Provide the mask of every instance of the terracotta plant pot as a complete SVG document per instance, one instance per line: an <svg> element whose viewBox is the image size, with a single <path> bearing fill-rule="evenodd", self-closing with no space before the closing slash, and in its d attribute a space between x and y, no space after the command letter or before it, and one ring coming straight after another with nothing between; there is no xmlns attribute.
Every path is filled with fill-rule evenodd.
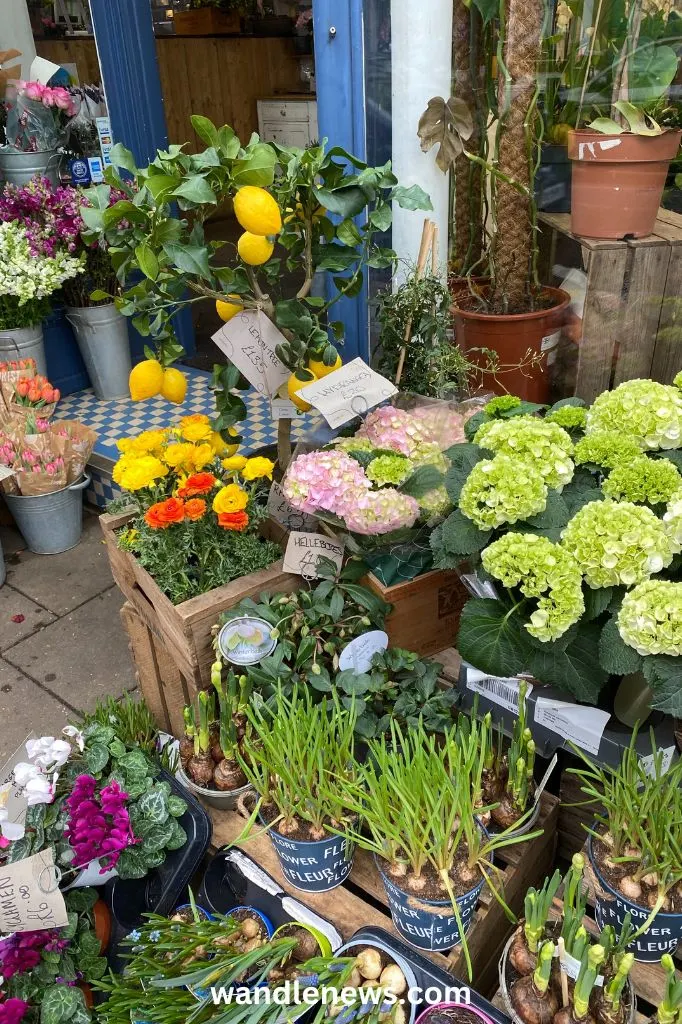
<svg viewBox="0 0 682 1024"><path fill-rule="evenodd" d="M488 349L497 353L501 367L520 367L512 369L502 369L497 377L485 372L481 374L481 387L498 394L510 393L528 401L546 403L550 394L550 379L546 369L555 356L567 310L571 300L570 295L561 289L547 286L542 289L543 296L552 302L551 306L533 312L507 315L479 312L458 307L454 309L457 331L457 341L473 362L485 366L488 360L483 350ZM529 351L539 357L536 362L528 362Z"/></svg>
<svg viewBox="0 0 682 1024"><path fill-rule="evenodd" d="M104 953L109 943L111 931L111 913L109 907L102 899L98 899L92 908L95 934L101 945L101 952Z"/></svg>
<svg viewBox="0 0 682 1024"><path fill-rule="evenodd" d="M668 130L657 136L640 136L627 133L611 136L588 130L571 131L568 140L568 155L572 162L571 230L574 234L595 238L614 239L645 236L653 232L670 162L678 152L682 130Z"/></svg>

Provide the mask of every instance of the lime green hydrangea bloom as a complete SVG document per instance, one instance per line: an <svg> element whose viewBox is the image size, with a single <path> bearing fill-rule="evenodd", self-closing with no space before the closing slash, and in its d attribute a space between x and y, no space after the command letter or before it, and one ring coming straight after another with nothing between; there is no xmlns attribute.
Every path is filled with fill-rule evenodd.
<svg viewBox="0 0 682 1024"><path fill-rule="evenodd" d="M440 519L453 510L453 505L447 493L446 486L442 485L417 498L422 511L430 522ZM421 442L416 447L410 457L415 466L432 465L440 472L446 474L450 466L450 462L441 450L437 442Z"/></svg>
<svg viewBox="0 0 682 1024"><path fill-rule="evenodd" d="M432 465L442 473L446 473L450 466L450 462L441 450L437 442L420 442L415 448L409 457L416 466L427 465Z"/></svg>
<svg viewBox="0 0 682 1024"><path fill-rule="evenodd" d="M574 448L573 457L577 465L592 463L604 468L612 469L624 462L637 458L641 455L641 449L638 443L631 438L615 430L602 430L589 434L577 441Z"/></svg>
<svg viewBox="0 0 682 1024"><path fill-rule="evenodd" d="M671 562L677 547L666 532L664 525L649 508L628 502L617 502L607 499L586 504L571 519L562 533L562 545L576 560L589 586L594 589L616 585L632 586L659 572Z"/></svg>
<svg viewBox="0 0 682 1024"><path fill-rule="evenodd" d="M675 544L682 546L682 487L671 496L667 505L666 510L662 518L667 533Z"/></svg>
<svg viewBox="0 0 682 1024"><path fill-rule="evenodd" d="M508 411L521 405L521 398L510 395L504 395L498 396L490 400L485 406L483 410L489 416L495 416L499 413Z"/></svg>
<svg viewBox="0 0 682 1024"><path fill-rule="evenodd" d="M485 449L522 459L535 467L549 487L560 489L573 478L574 464L571 458L573 443L568 433L556 424L531 416L518 416L507 420L495 420L481 425L474 438L474 443Z"/></svg>
<svg viewBox="0 0 682 1024"><path fill-rule="evenodd" d="M603 430L614 430L631 437L637 442L641 450L678 448L682 443L682 394L676 387L662 384L648 379L637 379L624 382L612 391L607 391L598 396L588 411L586 429L588 434Z"/></svg>
<svg viewBox="0 0 682 1024"><path fill-rule="evenodd" d="M617 500L622 500L653 505L668 502L676 491L682 487L682 479L675 465L668 459L651 459L641 455L631 461L621 463L609 475L602 485L603 493Z"/></svg>
<svg viewBox="0 0 682 1024"><path fill-rule="evenodd" d="M682 371L680 371L675 377L673 381L673 385L682 390Z"/></svg>
<svg viewBox="0 0 682 1024"><path fill-rule="evenodd" d="M556 640L581 618L584 610L581 572L576 562L566 550L543 536L510 532L494 542L482 552L482 562L485 569L507 587L518 586L525 596L539 599L537 610L532 613L525 627L529 634L544 642Z"/></svg>
<svg viewBox="0 0 682 1024"><path fill-rule="evenodd" d="M682 584L663 580L648 580L635 587L625 595L617 619L619 632L624 642L635 649L641 655L665 655L678 656L682 654Z"/></svg>
<svg viewBox="0 0 682 1024"><path fill-rule="evenodd" d="M567 430L572 429L581 429L585 427L587 416L587 409L583 407L570 405L566 405L547 413L545 417L545 422L552 422Z"/></svg>
<svg viewBox="0 0 682 1024"><path fill-rule="evenodd" d="M366 475L371 481L379 486L389 485L397 486L404 482L413 472L413 465L410 459L397 453L381 454L371 461L366 469Z"/></svg>
<svg viewBox="0 0 682 1024"><path fill-rule="evenodd" d="M375 447L369 439L358 437L341 437L333 440L333 447L351 454L354 452L369 452L373 451Z"/></svg>
<svg viewBox="0 0 682 1024"><path fill-rule="evenodd" d="M483 530L527 519L543 511L546 506L548 489L540 472L531 464L501 453L491 460L482 460L474 466L460 492L459 505L461 512Z"/></svg>

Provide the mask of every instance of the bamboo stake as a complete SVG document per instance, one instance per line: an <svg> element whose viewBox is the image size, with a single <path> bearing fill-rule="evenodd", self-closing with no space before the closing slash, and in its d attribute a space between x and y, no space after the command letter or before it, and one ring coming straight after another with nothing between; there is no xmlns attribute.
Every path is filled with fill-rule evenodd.
<svg viewBox="0 0 682 1024"><path fill-rule="evenodd" d="M433 254L434 240L437 236L437 225L425 218L421 239L416 272L416 279L420 280L423 275L427 263L429 252ZM411 337L413 320L410 316L406 326L404 340L401 350L395 378L395 386L399 385L402 375L407 348Z"/></svg>
<svg viewBox="0 0 682 1024"><path fill-rule="evenodd" d="M565 954L565 943L563 937L559 937L558 941L559 957L561 970L560 971L562 998L562 1006L566 1008L569 1004L568 977L563 967L563 965Z"/></svg>

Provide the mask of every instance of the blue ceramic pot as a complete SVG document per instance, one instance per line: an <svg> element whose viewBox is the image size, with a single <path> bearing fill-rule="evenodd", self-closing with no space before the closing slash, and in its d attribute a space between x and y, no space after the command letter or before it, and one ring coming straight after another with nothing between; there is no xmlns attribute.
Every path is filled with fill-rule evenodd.
<svg viewBox="0 0 682 1024"><path fill-rule="evenodd" d="M614 925L617 932L621 926L627 913L631 914L633 927L640 927L650 915L650 910L635 903L613 887L604 876L600 870L593 851L593 837L588 836L588 853L591 866L603 892L595 891L595 917L600 929L609 924ZM682 938L682 913L671 913L662 911L657 914L648 930L627 947L634 955L636 960L642 962L659 962L663 953L673 954Z"/></svg>
<svg viewBox="0 0 682 1024"><path fill-rule="evenodd" d="M229 917L235 914L239 911L246 911L248 915L254 917L259 920L266 930L268 940L274 935L274 925L266 915L254 907L240 905L229 910L225 916Z"/></svg>
<svg viewBox="0 0 682 1024"><path fill-rule="evenodd" d="M345 836L331 836L318 841L296 840L283 836L274 829L270 829L269 835L278 856L281 869L286 879L293 887L306 892L324 892L335 888L342 884L351 872L353 859L353 846Z"/></svg>

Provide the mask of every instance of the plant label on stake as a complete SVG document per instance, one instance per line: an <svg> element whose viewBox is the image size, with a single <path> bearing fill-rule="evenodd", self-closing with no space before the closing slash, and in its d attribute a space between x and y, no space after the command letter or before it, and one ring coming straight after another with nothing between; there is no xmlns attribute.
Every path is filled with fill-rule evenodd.
<svg viewBox="0 0 682 1024"><path fill-rule="evenodd" d="M217 346L261 394L274 397L283 383L287 381L291 372L281 361L275 353L276 346L287 340L261 309L248 309L237 314L216 333L211 337Z"/></svg>
<svg viewBox="0 0 682 1024"><path fill-rule="evenodd" d="M339 666L341 670L351 669L357 673L369 672L375 653L388 649L388 636L384 631L373 630L355 638L344 647L339 656Z"/></svg>
<svg viewBox="0 0 682 1024"><path fill-rule="evenodd" d="M58 886L58 877L54 862L54 850L49 847L32 856L0 868L0 933L37 931L65 927L69 922L64 898Z"/></svg>
<svg viewBox="0 0 682 1024"><path fill-rule="evenodd" d="M518 701L521 682L517 677L500 677L490 676L479 670L467 665L466 670L466 688L483 696L493 703L503 707L517 715L518 711ZM526 701L532 692L534 686L526 680Z"/></svg>
<svg viewBox="0 0 682 1024"><path fill-rule="evenodd" d="M665 748L658 748L657 754L662 755L661 762L661 772L664 773L668 771L671 765L676 752L675 746L670 746ZM650 777L654 777L655 771L654 758L653 754L639 756L639 762L646 774Z"/></svg>
<svg viewBox="0 0 682 1024"><path fill-rule="evenodd" d="M322 534L303 532L291 532L284 557L283 570L287 572L300 575L307 579L314 579L318 577L319 562L321 558L330 559L339 571L343 562L344 545Z"/></svg>
<svg viewBox="0 0 682 1024"><path fill-rule="evenodd" d="M312 405L323 415L330 427L337 428L359 416L362 416L377 405L396 394L398 390L394 384L373 370L361 358L357 358L322 378L301 388L298 393L305 401Z"/></svg>
<svg viewBox="0 0 682 1024"><path fill-rule="evenodd" d="M583 749L594 755L598 754L603 734L610 717L609 713L596 708L582 706L549 698L538 697L536 700L534 718L535 722L558 734L564 739L570 740Z"/></svg>
<svg viewBox="0 0 682 1024"><path fill-rule="evenodd" d="M558 753L555 752L550 762L546 771L536 789L534 800L533 802L534 806L539 802L541 796L558 761Z"/></svg>
<svg viewBox="0 0 682 1024"><path fill-rule="evenodd" d="M268 498L267 509L270 517L291 531L307 531L314 532L318 520L312 515L298 511L290 504L278 482L273 480Z"/></svg>
<svg viewBox="0 0 682 1024"><path fill-rule="evenodd" d="M294 420L299 414L299 411L289 399L280 398L278 397L271 399L271 415L273 420L288 419Z"/></svg>

